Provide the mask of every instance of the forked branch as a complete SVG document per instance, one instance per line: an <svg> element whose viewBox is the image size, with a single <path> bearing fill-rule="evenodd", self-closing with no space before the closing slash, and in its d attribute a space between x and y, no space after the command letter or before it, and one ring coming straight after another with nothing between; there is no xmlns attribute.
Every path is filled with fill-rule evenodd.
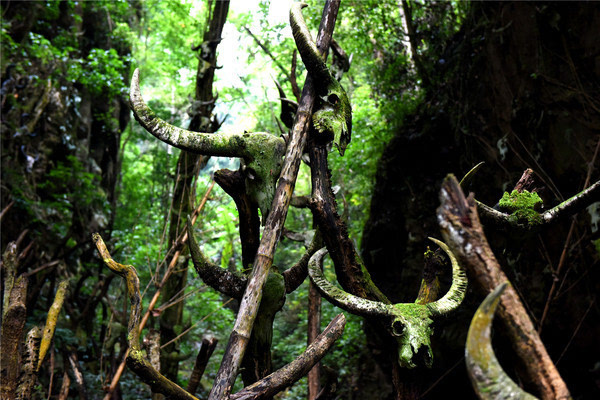
<svg viewBox="0 0 600 400"><path fill-rule="evenodd" d="M92 238L96 245L98 252L109 269L123 278L126 282L127 292L130 302L130 312L127 335L129 348L129 353L127 357L127 364L134 373L139 376L142 381L150 386L153 392L160 393L171 399L178 400L198 400L197 398L173 382L168 379L155 369L143 355L139 342L140 332L141 298L139 287L139 279L136 271L133 266L120 264L114 261L111 257L102 238L98 233L93 233Z"/></svg>
<svg viewBox="0 0 600 400"><path fill-rule="evenodd" d="M302 152L306 142L308 129L315 99L316 84L309 74L306 81L293 128L288 143L280 178L277 182L277 186L271 210L266 220L264 231L254 263L252 272L241 302L239 312L227 346L226 354L222 362L213 387L209 396L209 400L221 400L227 398L235 381L250 335L262 296L263 287L267 280L273 261L273 255L283 228L300 164ZM339 7L339 1L329 1L325 4L317 41L318 48L327 49L329 45Z"/></svg>
<svg viewBox="0 0 600 400"><path fill-rule="evenodd" d="M483 203L476 201L477 207L483 218L490 221L495 225L511 231L517 230L524 231L537 232L543 227L557 222L575 214L584 209L600 198L600 180L586 189L568 199L554 207L540 213L532 209L528 210L530 217L526 219L517 218L513 215L497 210L488 206Z"/></svg>
<svg viewBox="0 0 600 400"><path fill-rule="evenodd" d="M472 194L466 199L455 176L450 175L444 180L440 193L441 205L437 211L440 228L446 242L461 264L465 266L472 279L485 294L490 293L500 284L508 280L498 263L488 243L479 220L476 203ZM500 300L500 318L510 338L514 350L523 362L528 380L535 386L543 399L570 399L569 391L549 356L517 293L512 287L507 287Z"/></svg>
<svg viewBox="0 0 600 400"><path fill-rule="evenodd" d="M269 398L295 382L308 373L308 372L331 348L336 340L340 337L343 332L346 320L344 314L338 314L329 324L325 330L309 345L305 351L292 362L257 382L230 396L229 399L234 400L245 400Z"/></svg>

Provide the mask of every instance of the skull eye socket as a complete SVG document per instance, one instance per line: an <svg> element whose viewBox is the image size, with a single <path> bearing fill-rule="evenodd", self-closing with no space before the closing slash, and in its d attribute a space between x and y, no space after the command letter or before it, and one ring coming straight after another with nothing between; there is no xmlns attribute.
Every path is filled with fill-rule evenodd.
<svg viewBox="0 0 600 400"><path fill-rule="evenodd" d="M330 104L336 105L339 101L339 97L335 94L330 94L327 99Z"/></svg>
<svg viewBox="0 0 600 400"><path fill-rule="evenodd" d="M392 333L393 335L398 337L403 335L405 330L405 325L400 321L397 320L392 323Z"/></svg>

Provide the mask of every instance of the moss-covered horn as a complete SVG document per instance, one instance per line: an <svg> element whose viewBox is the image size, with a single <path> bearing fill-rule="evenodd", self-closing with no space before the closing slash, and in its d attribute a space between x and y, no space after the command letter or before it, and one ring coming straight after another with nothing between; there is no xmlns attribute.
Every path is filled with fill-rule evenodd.
<svg viewBox="0 0 600 400"><path fill-rule="evenodd" d="M435 243L447 254L450 259L452 267L452 284L445 296L436 301L426 305L430 310L433 316L446 314L456 309L462 302L465 296L467 285L467 279L465 271L460 265L446 244L434 238L428 238Z"/></svg>
<svg viewBox="0 0 600 400"><path fill-rule="evenodd" d="M245 183L248 194L260 208L264 221L270 210L275 191L275 186L281 170L285 148L284 140L269 133L261 132L206 133L189 131L169 124L161 119L147 106L142 97L139 85L139 70L136 69L132 78L130 92L130 105L136 119L147 131L163 142L187 151L210 156L241 157L244 162Z"/></svg>
<svg viewBox="0 0 600 400"><path fill-rule="evenodd" d="M290 13L290 23L292 30L294 39L303 62L309 73L319 81L327 85L332 78L325 62L321 56L319 51L309 31L304 19L301 10L308 5L304 3L295 3L291 6Z"/></svg>
<svg viewBox="0 0 600 400"><path fill-rule="evenodd" d="M130 106L136 119L147 131L160 140L166 143L184 150L207 155L234 157L241 157L240 151L236 151L230 143L228 137L224 137L223 140L219 140L212 134L189 131L170 124L158 117L147 105L142 97L139 84L139 69L136 69L133 74L130 89Z"/></svg>
<svg viewBox="0 0 600 400"><path fill-rule="evenodd" d="M308 271L311 279L323 297L333 304L353 314L364 316L380 316L393 315L393 310L391 305L366 299L353 295L342 290L331 284L324 276L322 270L323 258L327 252L327 248L322 248L315 253L310 259L308 266Z"/></svg>
<svg viewBox="0 0 600 400"><path fill-rule="evenodd" d="M529 400L537 398L525 392L504 372L495 355L491 343L491 326L494 314L502 294L509 283L505 282L496 287L483 301L476 312L471 322L468 334L465 352L466 363L469 376L478 397L484 400L501 399L515 399Z"/></svg>

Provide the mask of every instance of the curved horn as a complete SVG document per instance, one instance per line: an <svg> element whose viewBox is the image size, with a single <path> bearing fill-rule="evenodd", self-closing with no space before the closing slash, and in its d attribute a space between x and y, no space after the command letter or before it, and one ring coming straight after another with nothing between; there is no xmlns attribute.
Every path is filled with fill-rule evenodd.
<svg viewBox="0 0 600 400"><path fill-rule="evenodd" d="M364 316L393 316L392 309L390 305L362 298L348 293L334 286L325 278L322 272L323 257L327 252L327 248L322 248L311 257L308 266L308 271L311 279L323 297L333 304L353 314Z"/></svg>
<svg viewBox="0 0 600 400"><path fill-rule="evenodd" d="M435 243L447 254L450 259L452 267L452 284L446 295L437 301L426 304L432 313L432 315L444 315L456 309L462 302L465 296L468 281L464 270L460 265L446 244L434 238L428 238Z"/></svg>
<svg viewBox="0 0 600 400"><path fill-rule="evenodd" d="M284 140L265 132L246 133L242 132L213 134L186 130L170 124L158 117L149 107L142 98L139 83L139 69L136 69L133 74L130 89L130 106L137 121L150 133L160 140L166 143L184 150L211 156L240 157L253 157L247 142L252 140L256 141L258 135L264 136L265 140L274 141L273 146Z"/></svg>
<svg viewBox="0 0 600 400"><path fill-rule="evenodd" d="M290 9L290 23L294 39L303 62L310 74L320 81L326 84L333 79L329 72L328 68L312 38L301 12L302 8L307 7L306 3L294 3Z"/></svg>
<svg viewBox="0 0 600 400"><path fill-rule="evenodd" d="M528 400L537 398L525 392L504 372L497 359L492 348L490 334L493 317L502 293L509 284L507 281L497 286L495 290L488 295L481 304L472 319L468 333L465 352L466 364L470 379L477 395L481 400L504 399L517 399Z"/></svg>
<svg viewBox="0 0 600 400"><path fill-rule="evenodd" d="M242 156L232 151L232 147L228 140L216 141L214 135L190 131L171 125L160 118L147 106L142 97L139 84L139 69L136 69L133 74L130 89L130 106L137 121L150 133L160 140L166 143L184 150L207 155L235 157Z"/></svg>
<svg viewBox="0 0 600 400"><path fill-rule="evenodd" d="M263 132L245 133L210 133L194 132L176 127L162 120L147 106L142 97L139 86L139 71L137 68L133 74L130 91L130 105L135 117L144 128L158 139L171 145L187 151L212 156L239 157L244 159L247 173L245 175L248 194L259 207L263 216L263 223L270 210L271 205L275 192L275 185L282 167L283 157L285 153L285 142L282 138Z"/></svg>

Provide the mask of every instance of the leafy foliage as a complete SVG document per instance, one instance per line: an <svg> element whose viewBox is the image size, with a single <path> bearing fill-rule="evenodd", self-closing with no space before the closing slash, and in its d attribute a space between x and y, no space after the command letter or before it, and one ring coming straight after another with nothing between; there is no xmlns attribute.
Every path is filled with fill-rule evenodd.
<svg viewBox="0 0 600 400"><path fill-rule="evenodd" d="M143 301L146 308L168 261L167 222L173 212L172 196L178 151L163 145L118 113L113 103L126 97L129 86L126 77L133 66L141 68L144 95L158 115L174 124L187 127L198 62L196 51L208 15L206 2L149 0L145 1L78 2L68 1L31 2L31 21L23 11L14 18L2 20L1 45L3 83L11 63L13 77L27 77L30 88L38 89L34 97L17 91L2 93L2 110L10 109L12 119L3 117L3 145L11 134L20 147L3 151L3 160L34 160L28 144L42 140L43 126L60 126L60 144L52 144L59 154L43 164L32 162L42 180L30 179L21 185L21 177L32 173L32 168L3 167L2 175L19 210L26 210L32 227L47 226L53 241L64 244L57 257L71 262L55 273L73 276L79 297L57 329L56 348L78 349L91 393L99 393L122 356L127 317L124 285L110 282L101 266L79 258L92 253L85 243L76 243L73 232L92 219L101 227L109 226L114 259L136 266L145 293ZM349 0L342 5L334 38L353 59L350 70L341 80L353 107L353 138L343 158L332 152L329 161L340 211L344 212L350 236L359 248L369 208L378 162L395 132L405 124L406 117L422 107L435 109L435 91L445 87L450 52L449 41L458 34L470 11L470 2ZM294 45L286 17L277 18L275 2L262 0L255 4L238 4L231 9L223 35L216 74L218 97L215 110L224 130L265 131L280 135L280 100L273 79L281 84L288 98L292 99L291 66ZM235 305L206 286L190 268L188 283L180 298L185 297L184 323L176 327L182 354L191 356L180 363L179 382L186 384L201 335L211 333L224 343L234 321ZM223 268L242 271L237 209L231 199L215 185L195 225L195 234L206 256ZM275 323L273 361L275 369L286 364L306 348L307 282L289 296ZM349 316L344 335L323 363L337 371L348 392L367 350L361 319ZM106 189L106 172L96 165L84 144L122 129L121 139L97 152L118 154L119 175L114 200ZM64 105L64 119L42 119L33 133L22 129L30 119L48 79L51 83L55 110ZM237 161L213 158L194 180L196 207L212 182L212 172L220 168L237 169ZM283 238L274 257L280 272L292 266L303 255L305 244ZM309 210L291 208L286 221L286 230L310 233L314 228ZM148 390L140 388L135 377L125 374L121 386L125 398L148 398ZM309 168L303 163L294 194L307 196L311 191ZM323 1L311 0L306 15L311 32L316 32ZM210 386L225 348L220 345L211 359L204 381ZM284 394L285 399L305 398L305 385L302 380ZM327 323L340 311L324 301L322 320ZM299 59L294 77L301 88L306 71ZM78 311L94 303L90 319L80 322ZM52 295L41 277L40 301L44 302ZM86 112L89 101L105 104L104 108ZM412 42L408 34L406 11L411 11ZM41 319L43 307L34 310L31 320ZM84 120L94 120L93 129L82 129ZM46 398L47 378L37 394ZM270 57L256 44L256 39L272 53Z"/></svg>

